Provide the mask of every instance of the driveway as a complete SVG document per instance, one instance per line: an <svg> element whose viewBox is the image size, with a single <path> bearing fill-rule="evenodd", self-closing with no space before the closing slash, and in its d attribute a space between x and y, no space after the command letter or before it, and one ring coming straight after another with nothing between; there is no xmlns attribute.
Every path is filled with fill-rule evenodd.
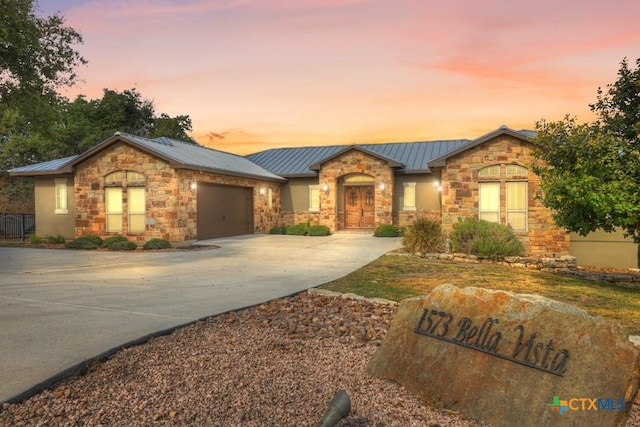
<svg viewBox="0 0 640 427"><path fill-rule="evenodd" d="M401 245L398 238L377 238L362 234L336 234L326 237L251 235L198 242L204 245L218 245L219 249L167 252L106 252L11 248L0 248L0 397L0 402L17 400L30 395L94 357L150 335L209 316L293 294L343 276Z"/></svg>

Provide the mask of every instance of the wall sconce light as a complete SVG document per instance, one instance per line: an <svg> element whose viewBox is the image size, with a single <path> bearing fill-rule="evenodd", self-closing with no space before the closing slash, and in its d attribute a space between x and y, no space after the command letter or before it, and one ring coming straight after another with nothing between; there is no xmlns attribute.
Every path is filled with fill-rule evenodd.
<svg viewBox="0 0 640 427"><path fill-rule="evenodd" d="M329 193L329 186L327 182L324 182L323 187L322 185L323 193L324 191L325 195L328 195Z"/></svg>
<svg viewBox="0 0 640 427"><path fill-rule="evenodd" d="M442 191L442 186L437 179L433 184L437 191L440 192Z"/></svg>
<svg viewBox="0 0 640 427"><path fill-rule="evenodd" d="M379 188L383 196L384 194L385 196L386 185L384 181L385 180L382 180L379 185Z"/></svg>
<svg viewBox="0 0 640 427"><path fill-rule="evenodd" d="M190 190L195 192L197 189L197 182L194 180L190 182L189 186Z"/></svg>
<svg viewBox="0 0 640 427"><path fill-rule="evenodd" d="M259 192L260 196L264 196L266 192L266 189L263 187L262 186L259 190Z"/></svg>

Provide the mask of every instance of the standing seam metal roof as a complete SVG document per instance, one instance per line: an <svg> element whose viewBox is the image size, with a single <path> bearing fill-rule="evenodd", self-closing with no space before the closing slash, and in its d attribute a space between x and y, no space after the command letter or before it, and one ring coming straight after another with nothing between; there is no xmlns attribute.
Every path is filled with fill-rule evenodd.
<svg viewBox="0 0 640 427"><path fill-rule="evenodd" d="M8 171L11 173L21 174L26 172L45 173L51 171L56 171L62 168L77 158L77 155L44 162L31 165L14 168Z"/></svg>
<svg viewBox="0 0 640 427"><path fill-rule="evenodd" d="M254 163L245 157L217 150L199 145L187 143L180 141L164 137L153 139L153 140L122 133L119 133L118 136L135 143L163 156L169 158L186 168L212 170L223 172L228 172L233 175L245 175L274 180L282 181L282 178Z"/></svg>
<svg viewBox="0 0 640 427"><path fill-rule="evenodd" d="M203 170L236 176L242 176L265 179L275 181L284 181L284 179L254 163L245 157L217 150L164 137L153 139L149 139L124 133L117 133L113 136L80 155L50 161L12 169L8 172L19 176L42 175L60 173L65 168L78 164L110 145L119 141L127 142L141 149L172 162L174 167L197 170Z"/></svg>
<svg viewBox="0 0 640 427"><path fill-rule="evenodd" d="M271 149L248 155L248 159L275 174L285 177L308 176L314 176L318 174L308 167L321 161L349 147L349 145L337 145L335 146L325 146ZM426 173L430 171L427 162L472 142L466 139L459 140L403 142L376 144L359 144L355 145L385 157L395 160L406 166L397 170L401 172Z"/></svg>

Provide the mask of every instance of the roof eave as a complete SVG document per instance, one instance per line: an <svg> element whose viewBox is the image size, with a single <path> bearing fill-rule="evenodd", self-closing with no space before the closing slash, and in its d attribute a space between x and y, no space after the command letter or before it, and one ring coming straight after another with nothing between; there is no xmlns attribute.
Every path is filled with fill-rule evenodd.
<svg viewBox="0 0 640 427"><path fill-rule="evenodd" d="M306 173L304 174L288 174L280 175L284 178L316 178L320 175L317 173Z"/></svg>
<svg viewBox="0 0 640 427"><path fill-rule="evenodd" d="M247 178L270 181L273 182L287 182L287 179L282 177L277 176L271 177L252 174L232 171L195 165L189 165L179 164L174 162L170 165L176 169L183 169L196 171L203 172L214 173L222 175Z"/></svg>
<svg viewBox="0 0 640 427"><path fill-rule="evenodd" d="M74 174L72 170L38 171L19 171L15 172L10 170L8 170L9 176L16 177L33 177L42 176L65 175L69 175Z"/></svg>
<svg viewBox="0 0 640 427"><path fill-rule="evenodd" d="M411 170L397 170L393 173L401 175L416 174L428 174L432 173L432 171L428 169L415 169Z"/></svg>

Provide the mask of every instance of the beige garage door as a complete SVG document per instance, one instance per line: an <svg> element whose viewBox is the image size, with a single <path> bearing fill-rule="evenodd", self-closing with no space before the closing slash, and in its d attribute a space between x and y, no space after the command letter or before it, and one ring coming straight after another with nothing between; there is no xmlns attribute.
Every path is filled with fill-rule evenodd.
<svg viewBox="0 0 640 427"><path fill-rule="evenodd" d="M197 239L201 240L253 233L253 189L242 187L202 183L198 183L197 188Z"/></svg>

